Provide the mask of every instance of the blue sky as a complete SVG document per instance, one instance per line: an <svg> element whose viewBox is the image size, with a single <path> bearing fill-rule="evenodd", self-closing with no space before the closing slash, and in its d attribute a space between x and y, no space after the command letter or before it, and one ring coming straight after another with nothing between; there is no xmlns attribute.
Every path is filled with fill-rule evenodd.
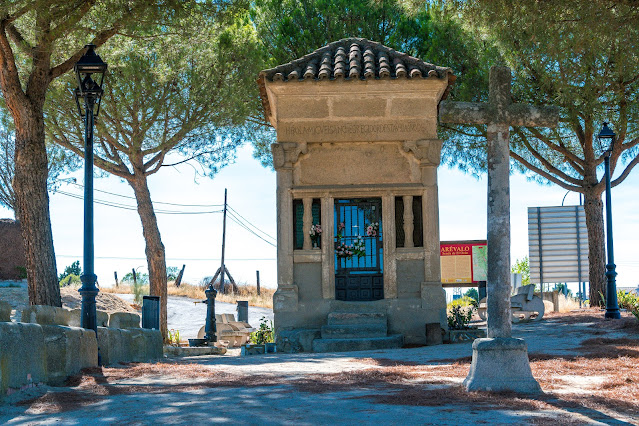
<svg viewBox="0 0 639 426"><path fill-rule="evenodd" d="M228 188L228 203L247 220L266 233L275 236L275 173L261 166L251 155L252 147L246 146L239 150L235 163L225 168L213 179L195 177L192 166L182 165L177 168L164 168L148 180L153 201L181 204L216 205L223 203L224 188ZM222 218L220 213L190 215L158 214L158 222L166 250L168 267L186 265L184 281L197 284L205 276L213 274L220 265ZM147 271L141 225L136 211L95 205L95 264L99 282L104 286L112 285L114 270L121 277L132 269ZM441 240L486 239L486 177L478 180L459 171L443 166L438 170ZM614 188L612 197L615 250L619 286L636 287L639 283L639 172L635 170L620 187ZM276 249L231 221L227 222L226 265L236 280L255 284L255 270L260 270L262 286L276 287ZM520 174L511 175L511 226L512 230L511 261L528 255L527 208L531 206L560 206L566 191L554 185L544 186L528 181ZM76 260L82 260L82 200L57 193L51 195L50 204L54 241L59 272ZM128 184L117 177L95 179L95 188L131 197L133 193ZM219 211L219 207L182 207L157 204L156 208L183 211ZM135 206L134 200L96 192L94 198ZM82 195L82 188L69 184L62 184L61 191ZM566 197L565 205L579 204L578 194L572 193ZM0 217L13 217L12 212L0 208ZM82 174L80 170L72 175L82 184Z"/></svg>

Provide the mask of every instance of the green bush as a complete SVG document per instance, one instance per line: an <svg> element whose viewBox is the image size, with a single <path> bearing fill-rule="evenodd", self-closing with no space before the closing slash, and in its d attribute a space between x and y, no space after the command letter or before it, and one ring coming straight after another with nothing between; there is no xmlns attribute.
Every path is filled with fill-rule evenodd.
<svg viewBox="0 0 639 426"><path fill-rule="evenodd" d="M167 281L175 281L180 271L180 268L173 266L166 268L167 272Z"/></svg>
<svg viewBox="0 0 639 426"><path fill-rule="evenodd" d="M67 275L59 281L59 286L61 287L77 285L77 286L81 285L81 281L79 276L75 274L70 274L68 275Z"/></svg>
<svg viewBox="0 0 639 426"><path fill-rule="evenodd" d="M529 260L526 255L524 258L516 260L515 264L512 266L511 271L513 273L520 273L522 277L522 285L526 285L530 284L530 273Z"/></svg>
<svg viewBox="0 0 639 426"><path fill-rule="evenodd" d="M65 278L70 275L74 275L78 277L82 274L79 261L75 261L70 265L65 268L62 274L59 275L59 282L62 282L64 278Z"/></svg>
<svg viewBox="0 0 639 426"><path fill-rule="evenodd" d="M266 317L262 317L259 329L255 332L251 333L250 338L251 343L255 344L259 344L272 343L274 340L273 324L272 321L267 320Z"/></svg>
<svg viewBox="0 0 639 426"><path fill-rule="evenodd" d="M470 308L476 307L478 305L478 301L473 298L466 296L461 297L461 298L454 300L446 305L449 310L455 307Z"/></svg>
<svg viewBox="0 0 639 426"><path fill-rule="evenodd" d="M448 326L449 330L463 330L469 328L468 324L469 324L472 318L472 308L465 308L461 305L457 305L452 307L448 313L447 318Z"/></svg>
<svg viewBox="0 0 639 426"><path fill-rule="evenodd" d="M633 311L633 309L639 309L639 296L632 293L619 290L617 294L619 308L628 310L629 311Z"/></svg>
<svg viewBox="0 0 639 426"><path fill-rule="evenodd" d="M478 290L474 288L470 288L465 294L464 292L464 297L467 297L476 301L477 302L479 302L479 295Z"/></svg>

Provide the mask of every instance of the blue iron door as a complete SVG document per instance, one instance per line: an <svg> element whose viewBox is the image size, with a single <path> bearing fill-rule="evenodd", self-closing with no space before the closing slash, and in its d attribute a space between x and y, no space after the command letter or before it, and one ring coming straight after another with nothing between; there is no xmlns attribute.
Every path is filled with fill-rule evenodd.
<svg viewBox="0 0 639 426"><path fill-rule="evenodd" d="M335 224L335 234L334 238L335 252L335 271L336 299L347 301L369 301L383 299L383 256L381 210L381 198L372 198L370 199L336 199L334 216Z"/></svg>

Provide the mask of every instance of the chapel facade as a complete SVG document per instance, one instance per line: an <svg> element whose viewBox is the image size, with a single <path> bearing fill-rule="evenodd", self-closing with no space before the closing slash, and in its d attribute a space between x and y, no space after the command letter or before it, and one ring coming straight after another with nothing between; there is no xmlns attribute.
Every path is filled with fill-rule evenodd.
<svg viewBox="0 0 639 426"><path fill-rule="evenodd" d="M272 145L273 162L277 175L277 243L278 287L274 297L274 313L278 350L304 351L349 350L356 339L369 339L362 348L395 347L404 343L426 343L426 324L438 323L446 329L446 301L440 275L440 247L438 213L437 173L442 143L437 137L437 115L439 102L446 97L455 78L449 68L436 66L366 39L350 38L332 43L292 62L261 72L258 80L265 116L277 131L277 142Z"/></svg>

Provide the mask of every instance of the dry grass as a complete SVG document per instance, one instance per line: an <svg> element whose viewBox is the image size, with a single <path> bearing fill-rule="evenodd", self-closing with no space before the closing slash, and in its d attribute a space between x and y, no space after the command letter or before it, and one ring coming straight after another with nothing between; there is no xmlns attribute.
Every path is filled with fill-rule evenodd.
<svg viewBox="0 0 639 426"><path fill-rule="evenodd" d="M258 297L256 286L246 285L238 285L238 291L234 293L224 294L218 293L216 300L222 302L231 303L235 303L239 300L248 300L250 306L264 307L273 309L272 300L275 290L270 288L262 288ZM180 287L176 287L173 282L169 282L167 289L168 295L173 296L185 297L202 300L206 300L205 287L192 285L187 283L182 283ZM132 286L122 283L117 287L106 287L100 288L100 292L131 294L133 293ZM149 286L146 285L142 287L142 294L149 294Z"/></svg>

